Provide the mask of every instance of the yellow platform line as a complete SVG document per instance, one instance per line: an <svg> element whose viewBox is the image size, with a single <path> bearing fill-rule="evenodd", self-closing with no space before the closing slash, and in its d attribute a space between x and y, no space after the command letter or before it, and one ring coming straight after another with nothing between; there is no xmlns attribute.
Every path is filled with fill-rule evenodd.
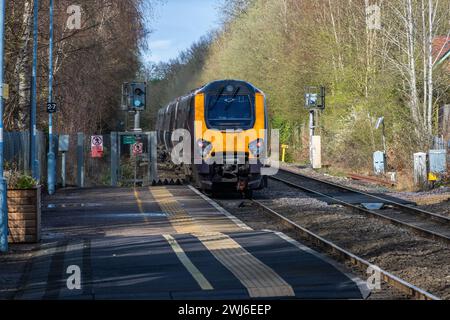
<svg viewBox="0 0 450 320"><path fill-rule="evenodd" d="M250 297L254 298L273 297L284 297L295 296L295 292L291 286L273 270L251 254L230 237L224 234L218 233L200 233L194 234L222 265L226 267L246 288Z"/></svg>
<svg viewBox="0 0 450 320"><path fill-rule="evenodd" d="M213 290L214 288L210 283L205 277L192 262L178 243L171 235L163 235L170 245L180 261L200 286L202 290Z"/></svg>
<svg viewBox="0 0 450 320"><path fill-rule="evenodd" d="M134 188L134 195L139 209L140 213L144 215L144 219L146 222L150 222L149 221L144 211L143 206L142 200L140 199L139 194L136 188Z"/></svg>

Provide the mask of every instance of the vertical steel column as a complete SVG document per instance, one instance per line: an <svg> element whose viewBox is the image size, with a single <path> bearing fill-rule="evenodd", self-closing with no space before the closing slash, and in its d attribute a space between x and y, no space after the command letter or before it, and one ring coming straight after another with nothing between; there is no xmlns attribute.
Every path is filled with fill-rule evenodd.
<svg viewBox="0 0 450 320"><path fill-rule="evenodd" d="M122 172L121 163L121 159L122 153L121 155L122 141L122 134L120 133L118 133L118 145L117 143L118 150L118 154L117 158L118 164L118 171L117 169L118 175L118 182L122 180Z"/></svg>
<svg viewBox="0 0 450 320"><path fill-rule="evenodd" d="M78 133L77 136L77 183L78 187L83 188L84 186L84 134L82 133Z"/></svg>
<svg viewBox="0 0 450 320"><path fill-rule="evenodd" d="M30 126L30 165L33 177L36 181L40 182L40 178L39 161L37 158L37 129L36 125L37 103L37 66L38 44L38 11L39 7L38 0L34 0L34 12L33 20L34 18L33 41L33 55L32 70L31 93L31 103Z"/></svg>
<svg viewBox="0 0 450 320"><path fill-rule="evenodd" d="M135 132L139 132L143 130L140 127L140 111L136 110L135 112L134 121L134 129L133 131Z"/></svg>
<svg viewBox="0 0 450 320"><path fill-rule="evenodd" d="M4 34L5 12L5 0L0 0L0 207L0 252L8 252L8 225L7 190L7 183L4 177L3 167L4 163L3 148L4 148L3 125L3 107L4 109L3 100L3 67L4 45Z"/></svg>
<svg viewBox="0 0 450 320"><path fill-rule="evenodd" d="M111 132L111 186L116 187L117 185L117 181L118 153L118 136L117 132Z"/></svg>
<svg viewBox="0 0 450 320"><path fill-rule="evenodd" d="M53 124L52 113L49 113L49 141L48 164L48 192L51 196L55 191L55 179L56 159L55 154L53 148ZM48 103L52 103L53 97L53 0L50 0L50 23L49 21L50 28L49 33L50 37L49 42L49 80L48 99Z"/></svg>

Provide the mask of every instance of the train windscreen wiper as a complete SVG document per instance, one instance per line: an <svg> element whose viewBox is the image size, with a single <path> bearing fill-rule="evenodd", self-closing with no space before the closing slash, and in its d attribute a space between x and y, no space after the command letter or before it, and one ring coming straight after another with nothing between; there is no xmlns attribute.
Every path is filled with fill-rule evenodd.
<svg viewBox="0 0 450 320"><path fill-rule="evenodd" d="M226 101L225 99L226 104L225 109L226 112L228 108L235 99L235 98L240 90L240 87L238 87L235 91L231 99L228 100L230 101Z"/></svg>
<svg viewBox="0 0 450 320"><path fill-rule="evenodd" d="M209 107L209 110L212 110L216 105L220 98L220 97L224 91L225 90L225 86L223 86L218 95L217 96L217 97L213 105Z"/></svg>

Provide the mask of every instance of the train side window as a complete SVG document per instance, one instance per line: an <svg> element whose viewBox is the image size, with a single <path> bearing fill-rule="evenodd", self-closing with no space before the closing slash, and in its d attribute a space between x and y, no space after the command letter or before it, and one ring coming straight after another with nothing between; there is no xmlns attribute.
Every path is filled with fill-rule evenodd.
<svg viewBox="0 0 450 320"><path fill-rule="evenodd" d="M170 118L169 125L168 131L169 131L173 130L174 122L175 118L174 120L174 105L171 105L168 113Z"/></svg>
<svg viewBox="0 0 450 320"><path fill-rule="evenodd" d="M173 131L177 129L179 113L179 107L180 103L178 101L175 106L174 110L173 114L174 113L173 117L174 121L173 122L173 126L171 128L172 132Z"/></svg>
<svg viewBox="0 0 450 320"><path fill-rule="evenodd" d="M184 107L182 102L181 101L178 107L176 122L176 129L178 129L182 128L182 120L184 111Z"/></svg>
<svg viewBox="0 0 450 320"><path fill-rule="evenodd" d="M170 112L169 114L170 110L170 104L166 109L164 113L164 130L167 131L169 130Z"/></svg>
<svg viewBox="0 0 450 320"><path fill-rule="evenodd" d="M186 100L184 100L180 105L180 114L179 119L178 128L183 128L186 126L184 126L186 119Z"/></svg>

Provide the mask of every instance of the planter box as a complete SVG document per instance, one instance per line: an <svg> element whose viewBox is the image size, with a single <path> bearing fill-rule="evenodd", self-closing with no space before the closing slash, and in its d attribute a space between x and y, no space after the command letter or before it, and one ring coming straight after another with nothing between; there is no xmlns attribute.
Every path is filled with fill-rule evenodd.
<svg viewBox="0 0 450 320"><path fill-rule="evenodd" d="M8 204L8 220L9 236L8 241L12 243L35 243L40 241L41 237L41 186L31 189L9 189L7 194Z"/></svg>

